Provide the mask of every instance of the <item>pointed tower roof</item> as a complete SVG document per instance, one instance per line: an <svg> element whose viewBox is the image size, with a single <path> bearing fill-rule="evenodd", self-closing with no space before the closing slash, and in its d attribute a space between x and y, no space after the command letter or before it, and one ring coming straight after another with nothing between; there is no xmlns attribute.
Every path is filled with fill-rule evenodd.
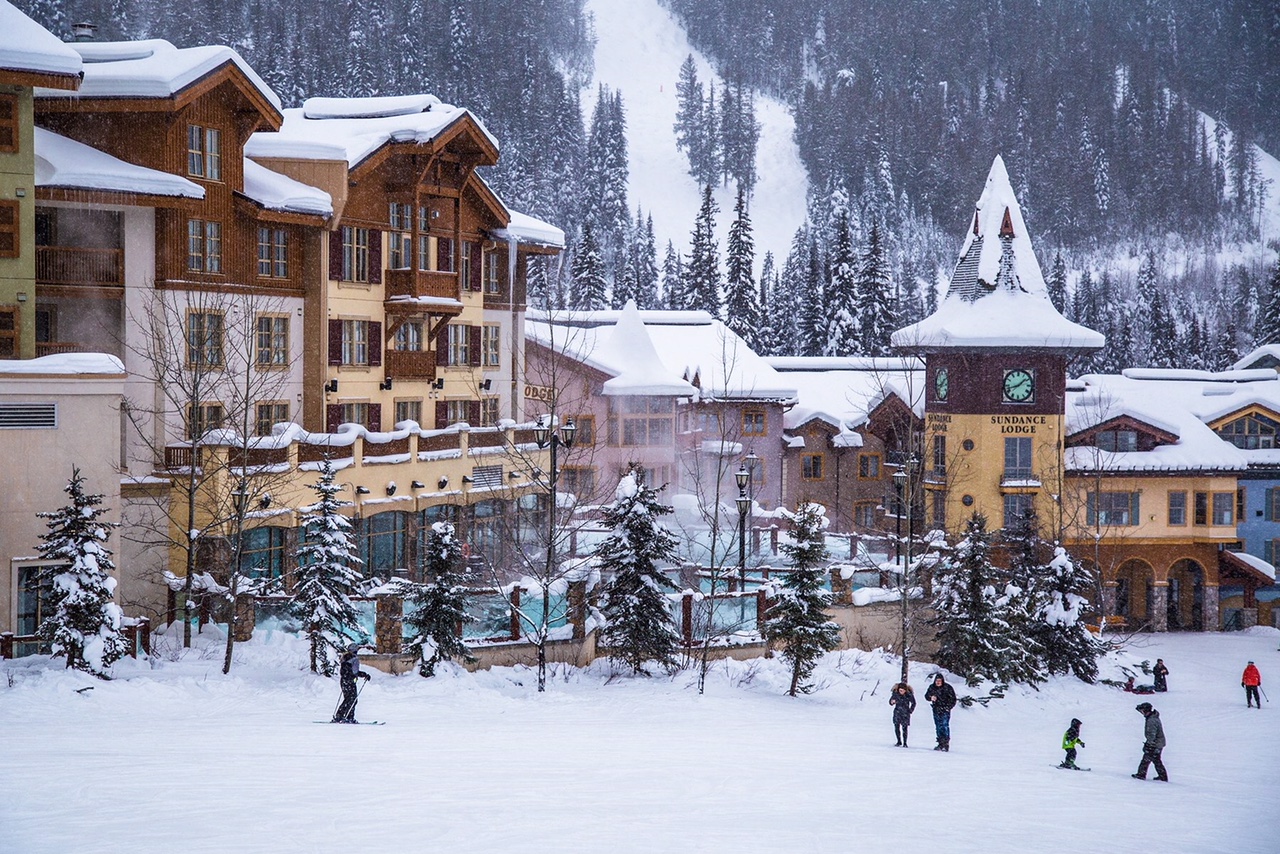
<svg viewBox="0 0 1280 854"><path fill-rule="evenodd" d="M965 239L946 295L935 314L893 333L892 344L901 349L927 352L960 349L1076 352L1097 350L1104 345L1104 335L1067 320L1056 310L1048 296L1046 284L1001 156L995 158Z"/></svg>
<svg viewBox="0 0 1280 854"><path fill-rule="evenodd" d="M693 396L696 392L692 384L676 377L666 368L644 324L634 300L628 300L619 315L611 336L604 342L596 356L601 360L620 367L620 373L603 383L604 395Z"/></svg>

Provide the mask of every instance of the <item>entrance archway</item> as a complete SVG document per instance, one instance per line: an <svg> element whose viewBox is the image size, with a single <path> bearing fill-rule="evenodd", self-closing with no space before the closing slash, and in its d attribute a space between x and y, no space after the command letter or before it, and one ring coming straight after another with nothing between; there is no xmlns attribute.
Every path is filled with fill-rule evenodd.
<svg viewBox="0 0 1280 854"><path fill-rule="evenodd" d="M1153 611L1152 607L1154 574L1151 566L1144 561L1132 559L1124 562L1115 570L1115 612L1117 616L1123 617L1129 629L1134 630L1151 624Z"/></svg>
<svg viewBox="0 0 1280 854"><path fill-rule="evenodd" d="M1169 631L1202 631L1204 626L1204 589L1205 575L1203 567L1196 561L1189 559L1183 559L1174 563L1168 571L1167 610L1167 627Z"/></svg>

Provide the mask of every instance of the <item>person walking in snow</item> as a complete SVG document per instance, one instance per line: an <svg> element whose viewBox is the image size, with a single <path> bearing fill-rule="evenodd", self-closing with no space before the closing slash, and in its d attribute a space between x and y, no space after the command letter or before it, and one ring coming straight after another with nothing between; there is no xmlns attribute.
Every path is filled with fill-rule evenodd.
<svg viewBox="0 0 1280 854"><path fill-rule="evenodd" d="M900 682L893 689L888 702L893 708L893 722L897 746L908 747L907 741L911 715L917 705L912 688L906 682Z"/></svg>
<svg viewBox="0 0 1280 854"><path fill-rule="evenodd" d="M1168 668L1164 664L1162 659L1158 658L1153 670L1155 692L1167 692L1167 683L1166 678L1169 672Z"/></svg>
<svg viewBox="0 0 1280 854"><path fill-rule="evenodd" d="M1137 779L1145 780L1148 767L1153 763L1157 772L1156 780L1167 782L1169 778L1161 757L1166 741L1159 713L1150 703L1143 702L1134 707L1145 717L1143 754L1137 772L1131 776Z"/></svg>
<svg viewBox="0 0 1280 854"><path fill-rule="evenodd" d="M1063 736L1062 746L1066 753L1066 757L1060 767L1072 769L1077 769L1075 762L1077 754L1077 747L1084 747L1085 743L1080 739L1080 730L1082 723L1079 719L1073 718L1068 729Z"/></svg>
<svg viewBox="0 0 1280 854"><path fill-rule="evenodd" d="M360 670L359 657L360 644L350 643L341 661L340 670L340 684L342 692L342 701L334 715L332 723L356 723L354 716L358 694L356 683L356 678L370 679L369 674Z"/></svg>
<svg viewBox="0 0 1280 854"><path fill-rule="evenodd" d="M946 681L941 673L936 673L932 683L925 695L925 700L932 704L937 742L937 746L933 749L943 751L949 751L950 733L949 724L951 711L956 704L957 699L954 689Z"/></svg>
<svg viewBox="0 0 1280 854"><path fill-rule="evenodd" d="M1241 685L1246 689L1246 695L1247 707L1252 707L1253 703L1257 702L1257 708L1261 709L1261 701L1259 695L1261 680L1260 672L1253 661L1249 661L1242 675Z"/></svg>

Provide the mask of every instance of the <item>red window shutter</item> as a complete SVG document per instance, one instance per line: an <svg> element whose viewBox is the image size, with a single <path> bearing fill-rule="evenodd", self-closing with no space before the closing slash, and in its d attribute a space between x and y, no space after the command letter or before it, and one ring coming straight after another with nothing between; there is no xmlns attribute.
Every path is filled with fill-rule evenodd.
<svg viewBox="0 0 1280 854"><path fill-rule="evenodd" d="M481 333L482 327L478 326L471 326L469 330L469 364L472 366L481 366Z"/></svg>
<svg viewBox="0 0 1280 854"><path fill-rule="evenodd" d="M481 421L481 404L479 400L469 401L468 408L468 421L471 426L479 426Z"/></svg>
<svg viewBox="0 0 1280 854"><path fill-rule="evenodd" d="M343 351L342 342L343 322L339 320L328 320L328 365L335 366L342 364Z"/></svg>
<svg viewBox="0 0 1280 854"><path fill-rule="evenodd" d="M329 278L333 280L341 280L343 264L343 228L338 228L328 233L329 243Z"/></svg>
<svg viewBox="0 0 1280 854"><path fill-rule="evenodd" d="M382 284L382 231L377 229L369 229L369 263L368 280L370 284Z"/></svg>
<svg viewBox="0 0 1280 854"><path fill-rule="evenodd" d="M367 428L373 432L381 432L381 404L369 404L368 409L368 421Z"/></svg>
<svg viewBox="0 0 1280 854"><path fill-rule="evenodd" d="M469 242L464 245L464 251L468 253L468 257L471 259L470 274L470 281L469 286L472 291L479 292L482 288L482 267L481 258L482 254L479 250L479 245L473 242Z"/></svg>
<svg viewBox="0 0 1280 854"><path fill-rule="evenodd" d="M335 433L342 420L342 413L343 407L339 404L332 404L325 407L326 415L326 432L331 433Z"/></svg>
<svg viewBox="0 0 1280 854"><path fill-rule="evenodd" d="M384 344L382 332L383 324L380 322L369 322L368 357L370 366L377 367L382 365L383 351Z"/></svg>
<svg viewBox="0 0 1280 854"><path fill-rule="evenodd" d="M437 336L436 345L436 362L437 366L444 366L448 365L448 331L449 325L445 324L440 330Z"/></svg>
<svg viewBox="0 0 1280 854"><path fill-rule="evenodd" d="M447 405L445 401L435 401L435 425L436 429L443 429L448 426L447 417Z"/></svg>

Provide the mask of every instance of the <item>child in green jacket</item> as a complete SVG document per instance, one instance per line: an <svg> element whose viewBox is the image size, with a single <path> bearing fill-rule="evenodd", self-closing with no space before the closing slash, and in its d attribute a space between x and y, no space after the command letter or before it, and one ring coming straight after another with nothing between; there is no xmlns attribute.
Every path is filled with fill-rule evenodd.
<svg viewBox="0 0 1280 854"><path fill-rule="evenodd" d="M1078 770L1075 761L1077 754L1077 746L1084 748L1085 744L1080 738L1080 729L1083 723L1078 719L1073 718L1068 729L1063 736L1062 747L1066 752L1066 757L1060 767Z"/></svg>

